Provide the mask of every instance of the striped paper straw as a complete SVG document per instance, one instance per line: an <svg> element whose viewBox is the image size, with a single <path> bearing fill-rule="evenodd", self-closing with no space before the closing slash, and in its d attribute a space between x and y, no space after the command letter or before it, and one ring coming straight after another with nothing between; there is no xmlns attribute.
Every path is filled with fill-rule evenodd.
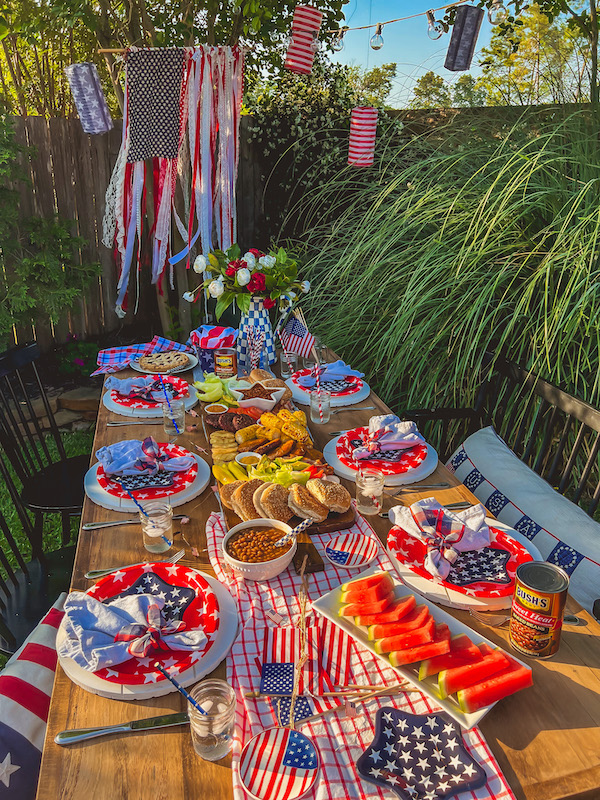
<svg viewBox="0 0 600 800"><path fill-rule="evenodd" d="M362 106L353 108L351 114L348 163L349 165L369 167L373 165L378 113L377 108Z"/></svg>
<svg viewBox="0 0 600 800"><path fill-rule="evenodd" d="M321 369L319 361L316 361L315 370L315 375L317 387L317 392L319 412L321 423L323 423L322 398L321 391L320 377L320 373ZM316 352L315 355L316 358Z"/></svg>
<svg viewBox="0 0 600 800"><path fill-rule="evenodd" d="M173 425L178 435L181 433L177 425L172 409L165 384L162 375L159 374L159 377L168 407L171 414Z"/></svg>

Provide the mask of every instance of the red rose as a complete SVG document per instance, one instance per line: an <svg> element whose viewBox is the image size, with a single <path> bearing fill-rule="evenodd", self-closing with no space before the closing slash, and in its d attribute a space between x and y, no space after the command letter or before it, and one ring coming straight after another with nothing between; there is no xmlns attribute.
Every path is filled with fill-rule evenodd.
<svg viewBox="0 0 600 800"><path fill-rule="evenodd" d="M250 281L248 284L248 290L252 293L264 291L266 287L265 280L265 275L259 272L255 272L251 277Z"/></svg>
<svg viewBox="0 0 600 800"><path fill-rule="evenodd" d="M230 277L234 276L236 273L236 267L235 267L231 264L227 267L225 275Z"/></svg>
<svg viewBox="0 0 600 800"><path fill-rule="evenodd" d="M255 248L254 248L247 251L254 255L257 260L265 255L263 252Z"/></svg>
<svg viewBox="0 0 600 800"><path fill-rule="evenodd" d="M264 308L266 309L270 309L274 307L275 305L275 300L274 300L270 298L265 298L264 301Z"/></svg>

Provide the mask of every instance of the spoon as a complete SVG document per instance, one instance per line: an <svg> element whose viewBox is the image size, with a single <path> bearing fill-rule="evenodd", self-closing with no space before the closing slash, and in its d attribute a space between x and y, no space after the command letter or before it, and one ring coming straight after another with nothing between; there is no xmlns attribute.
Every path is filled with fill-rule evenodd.
<svg viewBox="0 0 600 800"><path fill-rule="evenodd" d="M296 527L287 533L274 543L276 547L281 547L286 545L292 541L301 533L315 523L313 519L305 519Z"/></svg>

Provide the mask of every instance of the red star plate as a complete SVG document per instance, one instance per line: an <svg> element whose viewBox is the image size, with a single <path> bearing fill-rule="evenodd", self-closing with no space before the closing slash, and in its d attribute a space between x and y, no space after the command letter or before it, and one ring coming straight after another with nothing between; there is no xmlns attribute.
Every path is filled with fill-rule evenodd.
<svg viewBox="0 0 600 800"><path fill-rule="evenodd" d="M126 685L142 685L167 680L150 666L158 660L166 670L175 676L186 671L209 652L216 640L220 625L219 604L216 596L208 583L199 572L177 564L147 563L116 571L98 581L87 593L100 601L107 601L126 594L147 593L159 596L165 595L165 604L163 612L169 619L182 619L190 629L201 627L208 638L202 648L191 652L176 650L157 651L144 658L133 658L119 665L97 671L95 675L112 683Z"/></svg>
<svg viewBox="0 0 600 800"><path fill-rule="evenodd" d="M360 465L376 470L385 475L402 475L420 466L427 456L427 445L424 443L402 450L393 451L393 457L368 459L356 461L353 456L354 449L362 444L368 433L368 427L361 427L348 431L339 438L336 447L336 455L341 463L354 470L358 470Z"/></svg>
<svg viewBox="0 0 600 800"><path fill-rule="evenodd" d="M364 385L362 380L356 376L347 375L343 380L329 381L321 381L321 388L330 391L332 397L341 397L354 395L361 391ZM311 389L302 386L299 382L300 378L309 376L311 373L311 369L303 369L293 374L291 379L294 385L301 391L309 393Z"/></svg>
<svg viewBox="0 0 600 800"><path fill-rule="evenodd" d="M136 398L131 398L121 395L114 389L110 391L110 396L113 401L121 406L134 409L155 409L163 403L138 397ZM163 376L164 382L172 385L176 393L169 399L181 399L185 397L189 394L189 385L185 380L172 376ZM158 375L151 376L156 380L160 380Z"/></svg>

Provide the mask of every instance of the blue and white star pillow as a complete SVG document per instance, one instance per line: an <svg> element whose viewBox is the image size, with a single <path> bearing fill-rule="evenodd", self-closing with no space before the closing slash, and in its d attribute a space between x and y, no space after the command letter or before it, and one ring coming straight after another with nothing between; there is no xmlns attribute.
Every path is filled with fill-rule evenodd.
<svg viewBox="0 0 600 800"><path fill-rule="evenodd" d="M415 715L390 707L377 710L375 737L372 743L357 761L357 770L364 779L396 792L402 800L443 800L464 791L477 789L486 784L486 772L465 750L459 725L445 714Z"/></svg>

